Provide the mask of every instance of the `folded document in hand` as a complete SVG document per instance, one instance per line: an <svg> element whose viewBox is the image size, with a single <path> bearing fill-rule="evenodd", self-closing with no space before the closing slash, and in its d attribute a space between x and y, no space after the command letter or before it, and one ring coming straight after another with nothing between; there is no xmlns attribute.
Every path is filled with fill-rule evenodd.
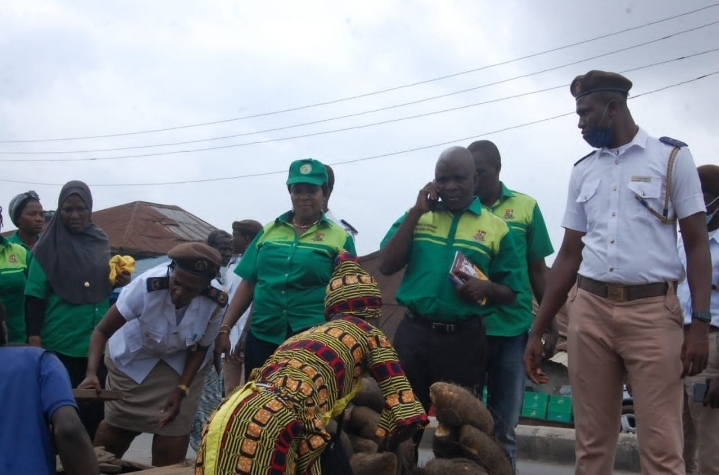
<svg viewBox="0 0 719 475"><path fill-rule="evenodd" d="M474 264L469 260L465 254L460 251L456 251L455 257L449 272L449 281L456 286L462 285L465 281L456 273L459 271L476 278L487 281L490 279ZM477 302L481 305L486 305L486 297Z"/></svg>

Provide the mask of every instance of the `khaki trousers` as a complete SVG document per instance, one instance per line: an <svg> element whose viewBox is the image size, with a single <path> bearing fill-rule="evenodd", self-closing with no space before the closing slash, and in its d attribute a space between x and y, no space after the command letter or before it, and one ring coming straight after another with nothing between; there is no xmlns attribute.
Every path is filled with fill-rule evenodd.
<svg viewBox="0 0 719 475"><path fill-rule="evenodd" d="M237 387L244 383L244 368L243 363L240 362L231 355L229 359L225 359L223 367L223 379L224 383L225 397L229 396Z"/></svg>
<svg viewBox="0 0 719 475"><path fill-rule="evenodd" d="M693 383L698 382L705 382L707 378L713 378L719 376L719 331L709 334L709 359L707 369L698 375L685 378L684 385L684 411L683 415L684 431L684 456L687 475L719 475L719 409L713 409L709 407L704 407L702 403L693 401Z"/></svg>
<svg viewBox="0 0 719 475"><path fill-rule="evenodd" d="M613 302L580 289L575 285L570 292L567 305L569 319L568 336L569 371L575 416L576 440L576 475L606 475L612 473L619 432L623 384L627 372L632 382L642 474L684 474L682 416L683 393L682 368L680 357L683 340L683 318L679 302L671 285L667 295L627 302Z"/></svg>

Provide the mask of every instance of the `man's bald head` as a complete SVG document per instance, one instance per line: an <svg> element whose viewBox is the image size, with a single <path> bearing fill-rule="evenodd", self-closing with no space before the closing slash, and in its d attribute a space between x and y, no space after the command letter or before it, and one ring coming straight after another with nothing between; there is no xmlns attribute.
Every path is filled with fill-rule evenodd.
<svg viewBox="0 0 719 475"><path fill-rule="evenodd" d="M465 147L455 146L447 149L441 153L435 168L435 184L442 200L447 208L452 211L460 210L470 205L473 199L476 182L476 174L472 154Z"/></svg>

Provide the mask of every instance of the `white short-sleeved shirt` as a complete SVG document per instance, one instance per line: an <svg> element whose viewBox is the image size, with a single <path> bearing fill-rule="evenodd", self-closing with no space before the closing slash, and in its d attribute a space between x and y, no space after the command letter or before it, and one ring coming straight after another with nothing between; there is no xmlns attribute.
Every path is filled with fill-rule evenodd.
<svg viewBox="0 0 719 475"><path fill-rule="evenodd" d="M336 224L346 231L352 238L356 244L356 238L358 231L353 227L345 220L336 218L332 211L328 209L324 214L328 219Z"/></svg>
<svg viewBox="0 0 719 475"><path fill-rule="evenodd" d="M719 287L719 229L709 233L709 244L711 256L712 272L712 283L713 287L711 292L710 309L712 316L711 325L719 327L719 290L716 289ZM678 284L677 295L680 300L684 314L686 324L690 324L692 310L690 290L686 278ZM678 254L684 267L686 267L686 253L684 248L683 241L680 236L678 247Z"/></svg>
<svg viewBox="0 0 719 475"><path fill-rule="evenodd" d="M638 284L680 280L683 275L683 268L676 252L677 240L676 224L664 224L636 199L635 194L640 195L654 210L663 213L668 159L674 147L650 136L641 128L632 141L616 150L602 148L576 164L571 175L566 209L562 224L566 228L586 233L582 240L584 244L579 274L589 278L605 282L629 284ZM705 210L702 192L693 158L686 146L677 153L673 168L669 217L683 218Z"/></svg>
<svg viewBox="0 0 719 475"><path fill-rule="evenodd" d="M163 360L179 374L183 373L189 349L196 344L200 346L211 346L217 336L226 307L220 307L216 301L202 295L193 299L187 307L181 321L177 324L177 315L168 289L152 290L147 282L154 278L166 278L168 274L168 264L162 264L143 273L122 290L115 305L119 312L128 321L109 339L109 354L117 368L138 383L142 382L159 361ZM214 279L211 285L220 292L224 290ZM208 351L203 367L210 360L212 351Z"/></svg>
<svg viewBox="0 0 719 475"><path fill-rule="evenodd" d="M242 256L234 256L227 268L226 280L225 280L228 296L228 302L231 302L234 295L242 280L242 278L234 272L241 260ZM239 340L250 313L251 311L251 305L242 315L236 324L231 329L229 337L230 338L231 346L233 350Z"/></svg>

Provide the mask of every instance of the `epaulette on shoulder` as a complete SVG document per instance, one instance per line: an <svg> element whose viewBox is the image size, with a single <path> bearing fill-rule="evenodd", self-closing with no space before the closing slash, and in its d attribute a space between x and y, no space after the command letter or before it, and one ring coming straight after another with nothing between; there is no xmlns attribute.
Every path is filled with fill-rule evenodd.
<svg viewBox="0 0 719 475"><path fill-rule="evenodd" d="M689 145L688 144L670 137L669 137L664 136L659 138L659 141L668 145L679 148L687 147Z"/></svg>
<svg viewBox="0 0 719 475"><path fill-rule="evenodd" d="M343 219L340 219L341 224L346 228L344 229L350 233L350 234L354 235L358 234L358 230L350 224L350 223Z"/></svg>
<svg viewBox="0 0 719 475"><path fill-rule="evenodd" d="M210 299L216 302L219 306L224 308L228 302L228 294L221 290L211 286L208 286L199 294Z"/></svg>
<svg viewBox="0 0 719 475"><path fill-rule="evenodd" d="M583 157L578 160L578 161L574 163L574 166L576 166L584 160L594 154L597 151L592 151Z"/></svg>
<svg viewBox="0 0 719 475"><path fill-rule="evenodd" d="M150 292L167 289L169 288L169 277L155 277L147 280L147 292Z"/></svg>

